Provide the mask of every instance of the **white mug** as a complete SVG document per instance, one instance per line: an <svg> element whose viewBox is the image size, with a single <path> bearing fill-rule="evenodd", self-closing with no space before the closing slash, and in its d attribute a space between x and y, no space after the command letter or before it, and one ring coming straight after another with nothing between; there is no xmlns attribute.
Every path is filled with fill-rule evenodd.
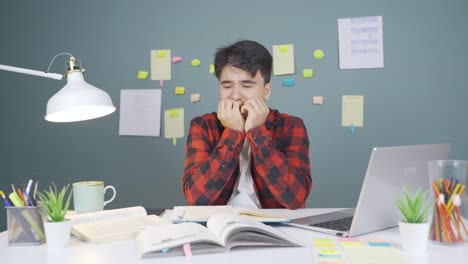
<svg viewBox="0 0 468 264"><path fill-rule="evenodd" d="M109 185L104 187L104 181L84 181L82 182L77 182L73 183L73 195L74 209L76 213L86 213L90 212L103 211L104 207L115 199L116 195L116 190L113 186ZM108 200L104 200L104 196L107 190L112 189L113 193L112 197Z"/></svg>

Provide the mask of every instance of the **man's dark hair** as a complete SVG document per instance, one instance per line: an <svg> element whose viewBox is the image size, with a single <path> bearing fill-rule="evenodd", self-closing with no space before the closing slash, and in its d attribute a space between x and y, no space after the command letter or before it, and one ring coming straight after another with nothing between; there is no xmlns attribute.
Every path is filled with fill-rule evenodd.
<svg viewBox="0 0 468 264"><path fill-rule="evenodd" d="M224 66L229 65L243 70L249 73L253 78L259 70L266 84L270 82L272 67L272 57L269 51L262 45L254 41L247 40L243 40L229 46L219 48L215 54L214 64L215 68L215 73L218 79Z"/></svg>

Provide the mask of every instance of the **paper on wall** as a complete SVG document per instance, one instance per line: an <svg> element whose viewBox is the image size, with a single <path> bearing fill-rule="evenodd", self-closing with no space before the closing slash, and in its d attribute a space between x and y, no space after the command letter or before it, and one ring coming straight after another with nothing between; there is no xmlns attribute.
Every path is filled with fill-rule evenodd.
<svg viewBox="0 0 468 264"><path fill-rule="evenodd" d="M119 135L142 136L153 136L160 137L161 98L161 89L133 89L131 90L121 90L120 97L120 110L119 131Z"/></svg>
<svg viewBox="0 0 468 264"><path fill-rule="evenodd" d="M358 95L342 95L342 126L346 126L361 127L363 126L363 122L364 100L364 96Z"/></svg>
<svg viewBox="0 0 468 264"><path fill-rule="evenodd" d="M383 27L382 16L373 16L370 17L344 18L338 19L339 43L339 61L340 69L352 69L375 68L384 68L383 43Z"/></svg>
<svg viewBox="0 0 468 264"><path fill-rule="evenodd" d="M151 50L151 80L171 80L171 50Z"/></svg>
<svg viewBox="0 0 468 264"><path fill-rule="evenodd" d="M295 73L294 56L294 45L292 44L288 44L286 45L274 45L273 48L273 65L274 75L280 75L293 74Z"/></svg>
<svg viewBox="0 0 468 264"><path fill-rule="evenodd" d="M183 138L184 136L184 108L175 108L171 109L166 109L164 113L165 134L165 138Z"/></svg>

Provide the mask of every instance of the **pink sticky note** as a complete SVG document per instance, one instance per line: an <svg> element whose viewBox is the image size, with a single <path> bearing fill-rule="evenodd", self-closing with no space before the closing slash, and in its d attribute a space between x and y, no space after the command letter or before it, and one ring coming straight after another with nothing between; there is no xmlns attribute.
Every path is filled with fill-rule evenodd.
<svg viewBox="0 0 468 264"><path fill-rule="evenodd" d="M173 56L172 59L172 63L177 63L181 61L182 61L182 57L178 56Z"/></svg>
<svg viewBox="0 0 468 264"><path fill-rule="evenodd" d="M338 241L345 242L359 242L361 241L355 238L338 238Z"/></svg>
<svg viewBox="0 0 468 264"><path fill-rule="evenodd" d="M160 87L163 87L164 85L164 80L160 80Z"/></svg>
<svg viewBox="0 0 468 264"><path fill-rule="evenodd" d="M183 245L183 249L184 253L187 258L191 258L192 256L191 248L189 243Z"/></svg>

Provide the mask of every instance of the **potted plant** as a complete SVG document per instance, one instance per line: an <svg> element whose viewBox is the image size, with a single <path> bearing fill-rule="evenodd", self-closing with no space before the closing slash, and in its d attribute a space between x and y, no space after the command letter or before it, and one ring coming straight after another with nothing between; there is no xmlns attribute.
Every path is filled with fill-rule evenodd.
<svg viewBox="0 0 468 264"><path fill-rule="evenodd" d="M401 212L403 217L399 222L400 235L403 249L411 253L419 254L426 251L430 225L426 218L428 211L432 204L430 202L427 206L423 206L424 203L429 190L422 192L418 189L412 197L407 190L403 186L404 193L404 197L398 197L396 201L397 205Z"/></svg>
<svg viewBox="0 0 468 264"><path fill-rule="evenodd" d="M45 234L48 247L52 248L67 247L71 232L71 220L65 218L66 214L67 213L72 195L72 189L67 193L70 184L65 185L59 192L54 182L48 189L38 193L39 198L46 213L47 213L48 219L44 221Z"/></svg>

